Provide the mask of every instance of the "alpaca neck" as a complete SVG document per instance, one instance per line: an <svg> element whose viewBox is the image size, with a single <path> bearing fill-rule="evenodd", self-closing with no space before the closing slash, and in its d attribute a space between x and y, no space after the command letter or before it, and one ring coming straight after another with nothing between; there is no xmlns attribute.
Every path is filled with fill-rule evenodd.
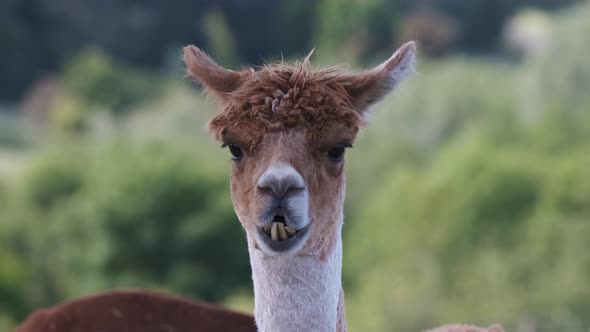
<svg viewBox="0 0 590 332"><path fill-rule="evenodd" d="M286 331L336 331L341 332L345 331L344 314L344 306L341 282L342 256L342 242L339 228L336 244L324 259L317 256L270 257L264 254L249 242L249 250L252 269L255 297L255 318L259 331L263 332Z"/></svg>

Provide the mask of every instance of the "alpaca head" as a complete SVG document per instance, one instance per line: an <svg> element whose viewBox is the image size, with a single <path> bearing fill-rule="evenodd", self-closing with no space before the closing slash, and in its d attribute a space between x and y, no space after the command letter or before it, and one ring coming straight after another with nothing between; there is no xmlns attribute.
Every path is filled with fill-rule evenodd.
<svg viewBox="0 0 590 332"><path fill-rule="evenodd" d="M301 63L294 66L269 65L256 69L233 71L221 67L194 45L184 48L184 58L189 76L201 83L218 101L220 110L209 124L210 132L228 149L232 159L231 194L235 210L251 244L269 256L294 255L317 255L322 258L330 251L337 238L341 223L345 184L344 161L345 149L351 147L359 128L363 126L369 108L393 89L410 69L415 57L416 45L411 42L402 46L392 57L376 68L358 73L348 73L335 69L313 70L309 63L309 56Z"/></svg>

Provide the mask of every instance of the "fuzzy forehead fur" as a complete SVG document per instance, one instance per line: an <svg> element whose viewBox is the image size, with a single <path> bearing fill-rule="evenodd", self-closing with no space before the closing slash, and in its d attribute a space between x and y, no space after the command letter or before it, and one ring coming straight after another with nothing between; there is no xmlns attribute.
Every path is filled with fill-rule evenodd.
<svg viewBox="0 0 590 332"><path fill-rule="evenodd" d="M304 128L307 136L315 139L327 127L336 125L346 128L355 133L364 123L362 117L354 108L352 100L344 85L343 73L336 69L313 70L306 59L303 63L292 66L282 65L268 65L256 70L251 70L239 88L228 94L220 112L209 122L209 128L217 139L223 139L228 132L239 132L240 138L246 146L242 147L251 150L255 148L266 132Z"/></svg>

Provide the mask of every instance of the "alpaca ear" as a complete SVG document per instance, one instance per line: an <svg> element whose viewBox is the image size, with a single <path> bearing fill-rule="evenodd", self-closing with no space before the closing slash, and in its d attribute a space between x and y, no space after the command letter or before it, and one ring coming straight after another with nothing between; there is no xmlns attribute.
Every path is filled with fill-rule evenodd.
<svg viewBox="0 0 590 332"><path fill-rule="evenodd" d="M201 83L208 91L216 96L222 102L226 100L227 94L237 89L244 81L246 73L229 70L222 67L214 61L201 50L195 46L190 45L183 48L184 59L187 69L187 74L195 80Z"/></svg>
<svg viewBox="0 0 590 332"><path fill-rule="evenodd" d="M345 77L343 84L350 96L356 109L365 117L369 107L379 101L396 88L396 87L411 70L416 59L417 46L415 41L411 41L401 46L390 58L380 65L372 69Z"/></svg>

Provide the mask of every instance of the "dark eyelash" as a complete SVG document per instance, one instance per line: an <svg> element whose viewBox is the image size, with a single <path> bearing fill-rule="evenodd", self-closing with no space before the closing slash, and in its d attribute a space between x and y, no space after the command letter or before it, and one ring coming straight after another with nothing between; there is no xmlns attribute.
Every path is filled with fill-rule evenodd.
<svg viewBox="0 0 590 332"><path fill-rule="evenodd" d="M349 143L340 143L342 144L338 144L333 147L344 148L353 148L353 145Z"/></svg>

